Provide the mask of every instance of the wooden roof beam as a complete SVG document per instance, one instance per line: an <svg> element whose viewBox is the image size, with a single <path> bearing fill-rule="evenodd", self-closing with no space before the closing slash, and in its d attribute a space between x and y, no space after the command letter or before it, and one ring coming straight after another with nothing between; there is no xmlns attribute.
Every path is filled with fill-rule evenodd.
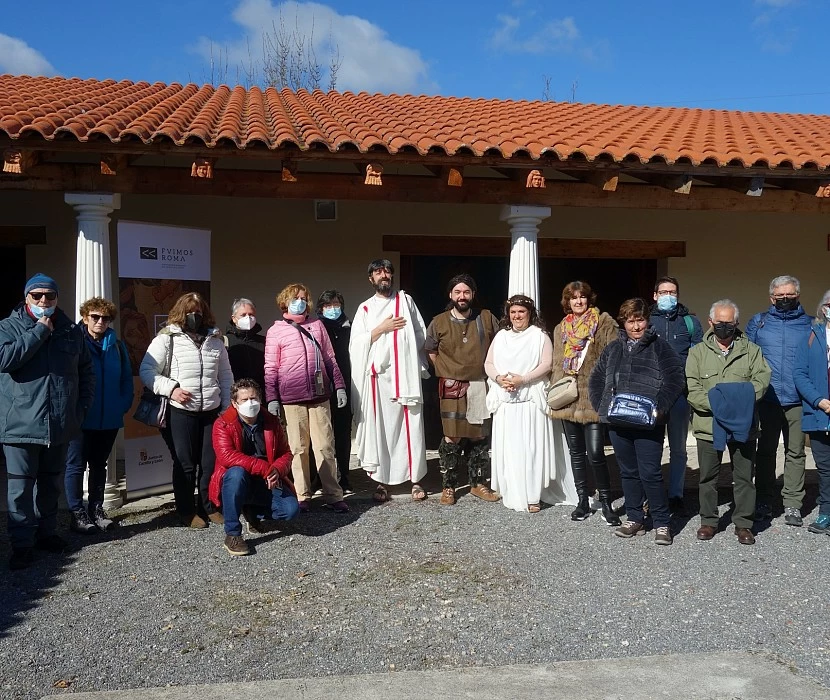
<svg viewBox="0 0 830 700"><path fill-rule="evenodd" d="M687 173L676 175L671 175L667 174L663 175L646 174L637 172L633 172L628 174L649 184L665 189L670 190L678 194L687 195L691 194L692 182L692 175Z"/></svg>
<svg viewBox="0 0 830 700"><path fill-rule="evenodd" d="M696 179L716 187L720 187L749 196L756 197L762 196L764 190L765 178L758 176L742 178L734 177L716 177L700 176Z"/></svg>
<svg viewBox="0 0 830 700"><path fill-rule="evenodd" d="M807 194L819 198L830 198L830 178L802 180L770 178L766 181L772 185L781 189Z"/></svg>
<svg viewBox="0 0 830 700"><path fill-rule="evenodd" d="M615 192L619 183L620 170L617 168L604 168L591 171L576 171L562 168L557 170L562 173L578 180L592 185L605 192Z"/></svg>

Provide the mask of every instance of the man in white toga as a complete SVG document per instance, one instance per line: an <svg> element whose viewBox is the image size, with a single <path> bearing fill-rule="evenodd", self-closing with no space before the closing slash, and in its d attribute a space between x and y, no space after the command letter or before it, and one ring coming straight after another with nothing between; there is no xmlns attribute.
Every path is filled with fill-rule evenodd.
<svg viewBox="0 0 830 700"><path fill-rule="evenodd" d="M412 481L412 500L426 500L426 492L419 483L426 474L426 459L423 426L421 379L428 377L428 361L424 348L426 329L420 313L411 297L402 291L395 292L393 287L394 267L389 260L379 259L370 263L368 270L369 280L376 294L358 306L354 316L349 348L352 366L352 386L357 432L357 456L361 466L379 484L373 498L382 502L390 499L388 486Z"/></svg>

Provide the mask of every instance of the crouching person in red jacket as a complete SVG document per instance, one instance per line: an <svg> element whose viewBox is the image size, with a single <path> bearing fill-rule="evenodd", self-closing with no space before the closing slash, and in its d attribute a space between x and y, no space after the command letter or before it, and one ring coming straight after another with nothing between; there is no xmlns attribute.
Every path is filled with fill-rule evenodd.
<svg viewBox="0 0 830 700"><path fill-rule="evenodd" d="M216 462L209 489L210 500L221 509L224 517L225 538L224 547L229 554L237 556L250 554L250 548L242 536L241 515L245 517L250 531L261 532L260 516L277 520L290 520L298 514L299 505L293 484L290 480L292 457L285 434L277 418L265 411L261 411L261 387L252 379L239 379L231 387L231 405L214 423L212 436Z"/></svg>

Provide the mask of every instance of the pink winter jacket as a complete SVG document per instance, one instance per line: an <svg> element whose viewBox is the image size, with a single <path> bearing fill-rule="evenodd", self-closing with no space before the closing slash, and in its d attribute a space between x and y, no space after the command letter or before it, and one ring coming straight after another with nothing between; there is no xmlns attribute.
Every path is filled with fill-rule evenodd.
<svg viewBox="0 0 830 700"><path fill-rule="evenodd" d="M337 364L332 346L327 332L321 321L308 319L299 325L314 336L322 349L321 358L325 389L325 395L314 394L314 382L316 347L314 343L287 321L275 321L266 334L265 355L265 395L268 402L275 400L283 404L316 403L329 398L333 391L331 384L332 377L335 389L345 389L345 383Z"/></svg>

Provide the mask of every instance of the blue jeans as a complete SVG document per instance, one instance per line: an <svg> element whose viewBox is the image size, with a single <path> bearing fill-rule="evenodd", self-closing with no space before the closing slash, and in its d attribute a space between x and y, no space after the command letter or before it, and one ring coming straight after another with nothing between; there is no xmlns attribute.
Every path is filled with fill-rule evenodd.
<svg viewBox="0 0 830 700"><path fill-rule="evenodd" d="M683 498L684 492L685 473L687 465L687 449L686 444L690 422L690 407L685 396L681 395L676 401L668 413L667 431L670 453L670 462L668 492L669 498Z"/></svg>
<svg viewBox="0 0 830 700"><path fill-rule="evenodd" d="M224 526L226 535L237 536L242 534L240 519L243 507L250 506L259 515L265 515L274 520L290 520L298 515L299 507L297 496L288 487L283 488L268 489L265 479L251 474L241 466L229 467L223 476L221 488L222 498L222 511L225 522Z"/></svg>
<svg viewBox="0 0 830 700"><path fill-rule="evenodd" d="M66 469L64 479L65 492L68 506L71 511L83 510L83 475L88 465L89 470L88 485L88 499L89 513L92 514L96 506L103 505L106 480L106 471L107 461L118 433L118 429L109 430L84 430L80 436L69 442L66 457Z"/></svg>
<svg viewBox="0 0 830 700"><path fill-rule="evenodd" d="M51 446L23 443L3 444L8 476L8 533L12 548L17 549L32 547L36 537L45 537L55 533L57 525L57 516L62 474L67 447L65 443Z"/></svg>
<svg viewBox="0 0 830 700"><path fill-rule="evenodd" d="M811 447L819 478L819 514L830 514L830 434L822 431L811 431L809 434Z"/></svg>
<svg viewBox="0 0 830 700"><path fill-rule="evenodd" d="M658 426L650 430L616 428L609 426L609 434L620 472L627 516L630 521L644 523L643 503L647 498L649 505L649 511L655 527L670 526L670 516L667 496L663 484L661 464L664 433L664 426Z"/></svg>

